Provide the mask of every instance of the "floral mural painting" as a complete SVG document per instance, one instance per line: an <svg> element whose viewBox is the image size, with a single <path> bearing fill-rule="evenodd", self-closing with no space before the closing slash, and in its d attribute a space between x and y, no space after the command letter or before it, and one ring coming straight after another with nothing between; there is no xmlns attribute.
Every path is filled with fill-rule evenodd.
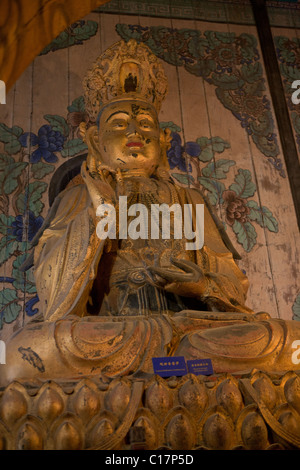
<svg viewBox="0 0 300 470"><path fill-rule="evenodd" d="M198 77L202 77L206 82L216 87L215 92L221 103L232 112L252 139L255 145L275 168L282 177L286 177L281 159L278 157L279 149L274 129L274 124L269 101L265 93L266 88L263 76L263 70L257 47L257 39L251 34L243 33L238 36L233 32L224 32L206 31L202 34L199 30L185 29L173 29L159 26L147 27L136 25L116 24L116 30L123 40L135 39L144 42L160 58L173 66L182 66L190 73Z"/></svg>
<svg viewBox="0 0 300 470"><path fill-rule="evenodd" d="M300 39L296 38L290 39L283 36L276 36L274 39L278 60L288 107L290 112L291 119L296 136L296 141L300 152L300 105L292 102L292 95L295 90L292 87L292 83L296 80L300 80Z"/></svg>
<svg viewBox="0 0 300 470"><path fill-rule="evenodd" d="M252 180L251 170L238 168L232 183L227 188L226 181L231 168L236 166L236 161L224 158L218 158L218 154L222 153L231 145L219 137L200 137L194 142L187 142L185 146L181 146L181 139L177 131L179 129L177 125L173 126L171 146L168 152L168 158L171 170L176 168L182 172L171 172L172 177L183 185L199 188L207 198L210 204L224 216L225 228L230 227L237 241L246 252L250 252L256 244L257 234L255 224L274 233L278 232L278 223L276 219L268 208L260 205L254 200L249 198L254 196L257 190L256 186Z"/></svg>
<svg viewBox="0 0 300 470"><path fill-rule="evenodd" d="M64 158L78 155L87 149L86 145L77 135L78 124L86 117L83 107L83 97L78 97L68 108L67 118L57 115L45 115L44 119L49 123L41 126L36 133L24 132L22 128L17 126L10 128L5 123L0 123L0 141L3 145L4 152L0 154L0 267L7 266L10 274L0 277L3 288L0 293L0 329L6 323L11 323L16 319L22 310L21 303L25 298L25 312L27 316L31 316L39 312L35 306L38 301L32 270L22 273L19 268L28 256L32 239L43 224L45 207L43 196L48 190L47 175L51 176L55 169L59 167Z"/></svg>

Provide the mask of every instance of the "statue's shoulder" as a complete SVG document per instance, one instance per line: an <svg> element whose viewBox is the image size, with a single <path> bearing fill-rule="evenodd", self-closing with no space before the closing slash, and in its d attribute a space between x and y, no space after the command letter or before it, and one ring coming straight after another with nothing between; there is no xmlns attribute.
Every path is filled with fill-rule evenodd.
<svg viewBox="0 0 300 470"><path fill-rule="evenodd" d="M62 192L67 192L69 191L74 193L78 193L84 190L84 187L86 190L86 185L80 173L73 178L66 184L65 189L62 190Z"/></svg>
<svg viewBox="0 0 300 470"><path fill-rule="evenodd" d="M204 195L200 189L196 188L185 188L186 193L190 196L191 199L198 203L203 203L207 205L207 201Z"/></svg>
<svg viewBox="0 0 300 470"><path fill-rule="evenodd" d="M78 199L76 198L88 197L88 191L86 185L83 180L81 176L82 175L77 175L80 176L81 182L78 178L78 181L74 182L73 180L59 193L57 197L60 201L64 201L64 203L67 199L74 198Z"/></svg>

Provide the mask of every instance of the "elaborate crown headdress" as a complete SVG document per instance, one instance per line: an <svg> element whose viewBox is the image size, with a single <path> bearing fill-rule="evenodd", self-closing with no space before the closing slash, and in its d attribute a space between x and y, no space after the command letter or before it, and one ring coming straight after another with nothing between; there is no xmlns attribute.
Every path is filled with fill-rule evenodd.
<svg viewBox="0 0 300 470"><path fill-rule="evenodd" d="M140 99L149 103L159 112L163 100L168 90L168 86L167 79L160 61L143 43L138 43L134 40L131 40L126 43L123 41L116 43L99 56L85 77L83 82L86 111L89 115L91 121L96 121L100 111L107 103L118 100L131 99Z"/></svg>

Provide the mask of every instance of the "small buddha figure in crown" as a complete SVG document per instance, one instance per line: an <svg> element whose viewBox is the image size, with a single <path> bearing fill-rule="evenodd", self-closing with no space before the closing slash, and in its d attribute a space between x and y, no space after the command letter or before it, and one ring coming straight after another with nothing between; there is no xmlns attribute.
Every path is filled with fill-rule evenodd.
<svg viewBox="0 0 300 470"><path fill-rule="evenodd" d="M245 305L248 281L236 264L237 253L198 190L179 187L170 179L166 153L171 135L159 128L158 113L167 90L167 81L161 64L145 45L130 41L115 44L99 57L84 79L86 109L95 125L88 127L82 122L81 133L88 146L88 156L81 169L82 182L64 190L58 197L54 210L34 250L34 270L43 321L28 324L12 338L7 348L7 368L1 380L4 384L18 377L47 379L52 378L71 378L104 374L110 377L136 373L153 374L152 358L167 355L183 355L188 358L212 358L215 372L231 372L257 367L267 370L286 370L298 368L291 361L291 345L299 332L294 323L271 319L267 313L255 313ZM116 224L114 237L100 237L97 228L100 218L98 207L111 207L125 220L120 201L125 198L128 206L143 207L150 210L153 205L188 206L194 210L198 205L204 205L204 245L191 250L186 249L186 237L121 237L122 227ZM174 235L176 222L174 217L169 231Z"/></svg>

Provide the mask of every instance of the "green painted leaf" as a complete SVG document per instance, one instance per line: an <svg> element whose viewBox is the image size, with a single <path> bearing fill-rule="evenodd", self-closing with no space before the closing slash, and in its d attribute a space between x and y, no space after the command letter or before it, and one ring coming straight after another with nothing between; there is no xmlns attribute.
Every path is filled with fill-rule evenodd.
<svg viewBox="0 0 300 470"><path fill-rule="evenodd" d="M24 262L27 258L28 254L27 253L23 253L16 258L13 263L12 276L15 280L12 285L17 289L21 289L23 292L25 291L30 294L36 293L36 289L34 277L31 269L25 273L20 271L20 267Z"/></svg>
<svg viewBox="0 0 300 470"><path fill-rule="evenodd" d="M199 177L198 180L200 183L208 192L207 197L208 195L209 202L213 205L215 205L219 203L221 204L223 200L222 197L223 192L225 189L225 187L223 183L219 181L204 177Z"/></svg>
<svg viewBox="0 0 300 470"><path fill-rule="evenodd" d="M300 321L300 292L299 292L294 303L292 307L293 314L293 318L291 319L295 320Z"/></svg>
<svg viewBox="0 0 300 470"><path fill-rule="evenodd" d="M280 57L286 61L284 62L290 63L294 63L296 58L295 52L288 47L288 43L290 42L290 39L284 36L274 36L274 41L276 45L276 47L279 51Z"/></svg>
<svg viewBox="0 0 300 470"><path fill-rule="evenodd" d="M16 153L20 151L21 147L21 145L18 139L23 132L23 129L17 126L12 126L14 127L10 128L3 123L0 123L0 141L4 143L5 144L4 148L7 153L11 155Z"/></svg>
<svg viewBox="0 0 300 470"><path fill-rule="evenodd" d="M64 30L48 45L41 51L39 55L44 55L50 52L51 51L53 52L59 49L65 48L69 46L69 38L69 34Z"/></svg>
<svg viewBox="0 0 300 470"><path fill-rule="evenodd" d="M18 184L18 178L22 172L28 164L27 162L13 162L4 167L0 174L0 195L3 194L9 195L17 188Z"/></svg>
<svg viewBox="0 0 300 470"><path fill-rule="evenodd" d="M256 201L248 201L247 206L251 209L249 214L248 217L252 220L257 222L261 227L266 228L270 231L273 232L277 233L278 231L278 223L272 213L268 208L264 206L260 207L257 203Z"/></svg>
<svg viewBox="0 0 300 470"><path fill-rule="evenodd" d="M8 228L12 226L12 222L14 222L16 217L8 215L10 216L8 216L4 214L0 214L0 233L6 236Z"/></svg>
<svg viewBox="0 0 300 470"><path fill-rule="evenodd" d="M261 150L265 156L275 157L278 155L279 151L278 145L277 145L276 141L272 141L267 137L263 135L260 135L260 131L257 129L253 132L257 132L257 134L253 134L252 137L254 142L259 150ZM250 125L251 130L254 126L254 122L253 121Z"/></svg>
<svg viewBox="0 0 300 470"><path fill-rule="evenodd" d="M289 80L291 82L293 82L295 80L299 80L300 78L300 71L297 67L284 64L281 64L280 67L281 72L283 76Z"/></svg>
<svg viewBox="0 0 300 470"><path fill-rule="evenodd" d="M181 131L181 128L175 124L171 121L167 122L160 122L160 127L161 129L165 129L167 128L171 130L173 132L177 132L177 133Z"/></svg>
<svg viewBox="0 0 300 470"><path fill-rule="evenodd" d="M64 157L68 157L73 156L77 154L86 150L87 150L87 145L80 139L73 139L68 141L64 144L64 148L60 154Z"/></svg>
<svg viewBox="0 0 300 470"><path fill-rule="evenodd" d="M214 152L222 153L226 148L230 148L230 144L220 137L216 136L217 137L213 137L210 139L212 146L212 148Z"/></svg>
<svg viewBox="0 0 300 470"><path fill-rule="evenodd" d="M18 241L14 238L7 236L6 238L5 236L1 238L0 243L0 266L10 258L19 247L19 245Z"/></svg>
<svg viewBox="0 0 300 470"><path fill-rule="evenodd" d="M242 88L244 84L244 80L242 80L239 76L231 75L224 73L223 74L213 73L212 76L212 80L214 85L226 90L234 90L240 88Z"/></svg>
<svg viewBox="0 0 300 470"><path fill-rule="evenodd" d="M216 62L213 60L208 58L203 59L203 60L199 59L194 63L185 63L184 68L190 73L194 75L199 77L208 78L211 74L212 72L216 70L217 66Z"/></svg>
<svg viewBox="0 0 300 470"><path fill-rule="evenodd" d="M204 32L205 37L206 37L209 44L209 48L213 49L220 44L220 40L216 37L215 31L212 31L208 30Z"/></svg>
<svg viewBox="0 0 300 470"><path fill-rule="evenodd" d="M251 83L253 83L261 79L263 75L263 72L262 67L260 62L256 62L255 64L246 64L241 67L241 71L242 75L246 82Z"/></svg>
<svg viewBox="0 0 300 470"><path fill-rule="evenodd" d="M206 55L206 51L209 46L208 40L202 37L201 38L201 33L197 31L194 31L194 32L190 30L191 34L191 37L187 44L189 53L195 58L203 57Z"/></svg>
<svg viewBox="0 0 300 470"><path fill-rule="evenodd" d="M44 116L44 119L48 121L54 131L58 131L59 132L66 137L68 137L69 133L69 127L64 117L57 115L50 115L48 114Z"/></svg>
<svg viewBox="0 0 300 470"><path fill-rule="evenodd" d="M6 288L0 292L0 303L1 307L0 314L0 327L1 329L4 323L12 323L18 316L21 310L21 305L17 302L19 302L16 289Z"/></svg>
<svg viewBox="0 0 300 470"><path fill-rule="evenodd" d="M56 166L47 163L39 162L31 165L31 169L33 178L38 180L43 179L46 175L51 173L54 171L55 167Z"/></svg>
<svg viewBox="0 0 300 470"><path fill-rule="evenodd" d="M141 38L141 33L131 28L130 27L130 26L126 24L122 24L118 23L120 24L116 24L115 28L117 33L121 36L121 38L127 41L130 39L135 39L140 40Z"/></svg>
<svg viewBox="0 0 300 470"><path fill-rule="evenodd" d="M23 129L18 126L14 126L11 128L10 128L3 123L0 123L0 134L1 138L6 139L2 141L4 142L8 142L11 138L11 136L20 137L23 133Z"/></svg>
<svg viewBox="0 0 300 470"><path fill-rule="evenodd" d="M11 164L15 163L15 161L13 157L7 154L0 154L0 170L4 170L7 165L11 165Z"/></svg>
<svg viewBox="0 0 300 470"><path fill-rule="evenodd" d="M236 34L233 32L215 32L215 34L216 38L220 40L223 44L230 44L235 40Z"/></svg>
<svg viewBox="0 0 300 470"><path fill-rule="evenodd" d="M97 33L98 27L98 22L90 20L88 20L82 25L78 25L74 28L73 29L73 33L75 34L76 42L80 41L81 42L88 39Z"/></svg>
<svg viewBox="0 0 300 470"><path fill-rule="evenodd" d="M17 154L21 149L21 145L17 138L13 138L11 141L5 144L4 148L7 153L13 155L13 154Z"/></svg>
<svg viewBox="0 0 300 470"><path fill-rule="evenodd" d="M235 165L236 163L235 161L226 159L219 159L221 160L211 162L204 168L202 170L202 175L208 178L222 179L227 177L227 174L231 166Z"/></svg>
<svg viewBox="0 0 300 470"><path fill-rule="evenodd" d="M255 36L251 34L246 33L242 33L239 37L241 41L241 53L242 57L248 60L252 60L254 57L256 52L257 46L257 40Z"/></svg>
<svg viewBox="0 0 300 470"><path fill-rule="evenodd" d="M84 112L85 110L85 106L84 97L82 96L79 97L73 100L71 105L67 107L67 108L70 113L73 112Z"/></svg>
<svg viewBox="0 0 300 470"><path fill-rule="evenodd" d="M41 201L42 195L47 189L48 186L46 182L36 181L29 184L27 188L26 187L25 193L20 194L16 202L17 207L20 214L24 214L24 211L29 209L33 212L36 217L41 213L44 206L43 202Z"/></svg>
<svg viewBox="0 0 300 470"><path fill-rule="evenodd" d="M246 252L250 252L255 245L256 243L257 234L255 229L253 225L249 222L247 222L243 224L236 220L235 220L233 225L232 226L233 231L236 235L238 243L240 243L243 247Z"/></svg>
<svg viewBox="0 0 300 470"><path fill-rule="evenodd" d="M191 175L179 173L172 173L172 177L173 177L179 182L182 184L188 185L190 183L188 182L193 182L194 180L193 176Z"/></svg>
<svg viewBox="0 0 300 470"><path fill-rule="evenodd" d="M201 146L199 147L204 148L210 143L210 139L207 137L199 137L200 138L197 138L196 142Z"/></svg>
<svg viewBox="0 0 300 470"><path fill-rule="evenodd" d="M220 153L222 153L225 149L230 147L230 144L222 139L222 138L217 136L215 137L209 138L207 137L203 137L197 138L196 143L200 146L201 150L199 157L198 157L200 161L205 162L211 161L213 157L215 152Z"/></svg>
<svg viewBox="0 0 300 470"><path fill-rule="evenodd" d="M212 159L214 155L213 149L211 144L206 147L202 149L201 147L201 151L198 157L199 160L203 162L207 162L211 160L213 160ZM198 140L197 138L197 142L198 144Z"/></svg>
<svg viewBox="0 0 300 470"><path fill-rule="evenodd" d="M239 168L238 173L235 177L235 183L232 183L229 188L230 190L235 191L238 196L243 198L247 198L253 196L256 191L256 187L252 180L251 172L248 170L244 169L240 169Z"/></svg>

